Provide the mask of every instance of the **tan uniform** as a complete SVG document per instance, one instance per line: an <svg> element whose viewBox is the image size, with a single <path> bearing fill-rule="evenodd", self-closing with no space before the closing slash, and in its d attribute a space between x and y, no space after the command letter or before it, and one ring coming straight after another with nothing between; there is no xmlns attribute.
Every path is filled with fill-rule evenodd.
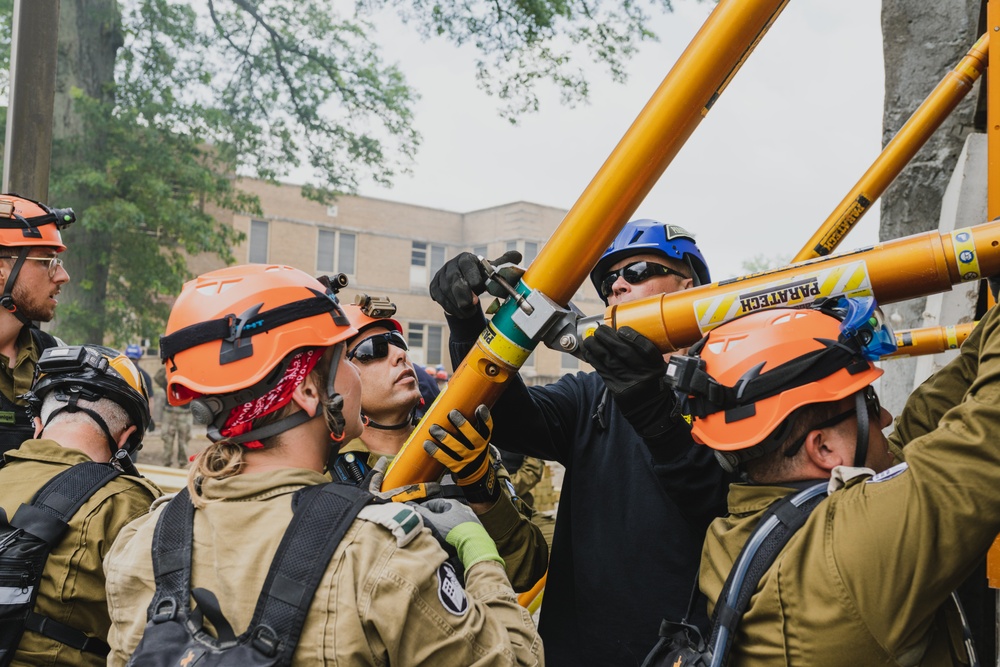
<svg viewBox="0 0 1000 667"><path fill-rule="evenodd" d="M160 495L159 490L146 480L121 475L97 491L72 518L64 538L50 553L42 577L35 609L37 613L98 637L105 639L110 623L105 596L105 582L102 562L118 534L127 523L148 512L151 502ZM78 463L89 462L90 458L78 450L65 448L50 440L29 440L18 449L6 453L7 464L0 470L0 504L10 518L22 503L27 503L44 484L57 474ZM24 634L12 665L104 665L106 660L90 653L85 653L29 631Z"/></svg>
<svg viewBox="0 0 1000 667"><path fill-rule="evenodd" d="M467 610L458 616L443 605L436 572L447 556L427 529L394 538L377 506L363 509L335 552L315 594L292 664L298 666L329 664L358 665L542 665L542 646L530 617L520 608L498 562L479 562L466 573ZM302 486L326 483L329 478L310 470L287 469L205 482L203 490L206 497L219 500L195 512L192 585L214 591L221 603L222 610L238 634L247 628L270 564L292 515L291 495ZM110 666L124 665L140 640L146 621L146 610L155 589L150 551L158 510L127 527L106 560L108 600L112 618ZM404 506L389 505L394 513Z"/></svg>
<svg viewBox="0 0 1000 667"><path fill-rule="evenodd" d="M502 466L497 476L501 480L502 496L489 510L477 516L496 544L499 553L506 565L506 572L514 590L520 593L529 590L546 573L548 557L548 545L542 530L529 519L532 510L521 501L514 505L503 481L511 477ZM363 441L359 437L341 448L341 453L354 452L368 454L369 467L373 467L380 457L368 451Z"/></svg>
<svg viewBox="0 0 1000 667"><path fill-rule="evenodd" d="M27 409L27 403L18 397L30 390L33 380L35 365L42 352L27 327L23 327L18 335L17 341L18 353L13 360L0 353L0 453L17 448L22 442L33 437L33 427Z"/></svg>
<svg viewBox="0 0 1000 667"><path fill-rule="evenodd" d="M819 505L766 573L740 626L731 665L961 665L951 655L965 656L954 633L949 634L944 617L950 613L949 595L968 575L1000 531L1000 378L1000 311L994 307L964 344L960 357L915 391L896 423L891 445L907 462L871 479L854 479ZM730 516L713 522L703 550L700 584L710 601L716 601L733 562L765 508L790 489L761 486L732 485L729 497Z"/></svg>

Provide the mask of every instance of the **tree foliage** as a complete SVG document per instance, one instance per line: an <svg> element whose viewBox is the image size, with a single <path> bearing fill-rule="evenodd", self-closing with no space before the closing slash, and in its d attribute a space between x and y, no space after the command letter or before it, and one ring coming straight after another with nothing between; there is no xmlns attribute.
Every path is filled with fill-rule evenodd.
<svg viewBox="0 0 1000 667"><path fill-rule="evenodd" d="M644 27L648 9L670 10L670 0L358 0L356 4L310 0L62 0L56 124L50 201L75 207L80 221L66 232L73 282L67 287L56 330L69 341L98 340L105 335L119 345L161 330L170 298L188 276L187 257L208 252L230 261L239 235L215 218L219 211L258 213L258 202L235 187L236 174L275 180L306 166L313 176L303 193L321 202L356 190L364 178L387 185L413 162L420 140L412 124L416 94L396 65L382 61L375 25L378 12L395 11L424 35L472 45L478 50L478 84L499 99L499 112L511 119L539 107L538 88L545 81L557 87L568 104L587 99L587 62L601 63L615 81L625 79L625 65L640 41L656 37ZM7 74L12 0L0 0L0 72ZM111 58L105 70L88 64ZM60 95L70 101L60 114Z"/></svg>

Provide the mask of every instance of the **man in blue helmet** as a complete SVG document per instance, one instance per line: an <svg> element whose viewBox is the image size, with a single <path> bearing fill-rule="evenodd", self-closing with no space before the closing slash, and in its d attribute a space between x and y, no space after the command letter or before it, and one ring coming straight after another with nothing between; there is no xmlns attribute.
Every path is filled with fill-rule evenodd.
<svg viewBox="0 0 1000 667"><path fill-rule="evenodd" d="M588 359L599 371L565 376L549 386L527 387L516 377L494 407L495 441L518 453L561 462L565 467L540 626L548 665L639 665L655 642L661 619L683 617L692 591L706 529L712 519L725 513L726 477L711 455L693 444L687 422L673 414L674 398L661 382L667 363L651 343L628 328L616 333L603 326L584 348ZM680 227L642 219L626 225L590 275L605 304L614 305L658 294L674 292L710 282L708 266L690 234ZM485 277L475 256L465 252L446 263L430 283L431 296L445 309L451 331L450 350L456 366L474 344L486 324L477 300L485 288ZM518 253L510 251L496 263L521 260ZM703 609L693 619L707 626Z"/></svg>

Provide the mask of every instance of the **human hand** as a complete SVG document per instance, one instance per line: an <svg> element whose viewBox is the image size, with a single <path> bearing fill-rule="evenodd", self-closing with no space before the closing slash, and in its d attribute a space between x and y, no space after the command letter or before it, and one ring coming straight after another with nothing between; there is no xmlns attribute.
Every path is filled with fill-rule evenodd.
<svg viewBox="0 0 1000 667"><path fill-rule="evenodd" d="M479 302L478 296L487 290L488 272L475 254L463 252L445 263L432 278L429 288L431 298L441 306L447 314L464 319L476 316L476 306ZM516 251L508 251L498 259L491 262L494 266L509 263L518 264L521 260L521 254Z"/></svg>
<svg viewBox="0 0 1000 667"><path fill-rule="evenodd" d="M458 410L449 411L448 421L458 431L458 435L453 435L436 424L430 426L429 432L435 441L427 440L423 445L425 452L448 469L454 476L457 483L469 501L475 503L492 503L498 499L501 492L493 465L490 459L488 444L492 429L492 418L487 407L481 404L475 411L476 425L471 424Z"/></svg>
<svg viewBox="0 0 1000 667"><path fill-rule="evenodd" d="M385 471L388 466L388 457L382 457L377 462L368 478L368 491L374 496L384 500L390 500L394 502L403 502L426 499L439 495L441 490L439 482L421 482L386 490L382 489Z"/></svg>

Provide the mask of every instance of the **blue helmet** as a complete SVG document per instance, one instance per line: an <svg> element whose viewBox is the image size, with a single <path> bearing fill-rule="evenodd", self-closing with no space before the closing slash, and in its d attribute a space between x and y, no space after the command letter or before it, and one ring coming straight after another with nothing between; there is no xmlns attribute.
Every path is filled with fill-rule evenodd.
<svg viewBox="0 0 1000 667"><path fill-rule="evenodd" d="M681 261L692 269L692 276L695 286L709 284L711 280L707 264L692 235L680 226L662 223L647 218L628 222L601 257L590 274L591 280L600 295L600 283L610 266L630 256L652 253ZM602 295L602 300L607 301Z"/></svg>
<svg viewBox="0 0 1000 667"><path fill-rule="evenodd" d="M143 355L141 347L137 344L131 344L126 347L125 352L126 357L130 359L141 359Z"/></svg>

